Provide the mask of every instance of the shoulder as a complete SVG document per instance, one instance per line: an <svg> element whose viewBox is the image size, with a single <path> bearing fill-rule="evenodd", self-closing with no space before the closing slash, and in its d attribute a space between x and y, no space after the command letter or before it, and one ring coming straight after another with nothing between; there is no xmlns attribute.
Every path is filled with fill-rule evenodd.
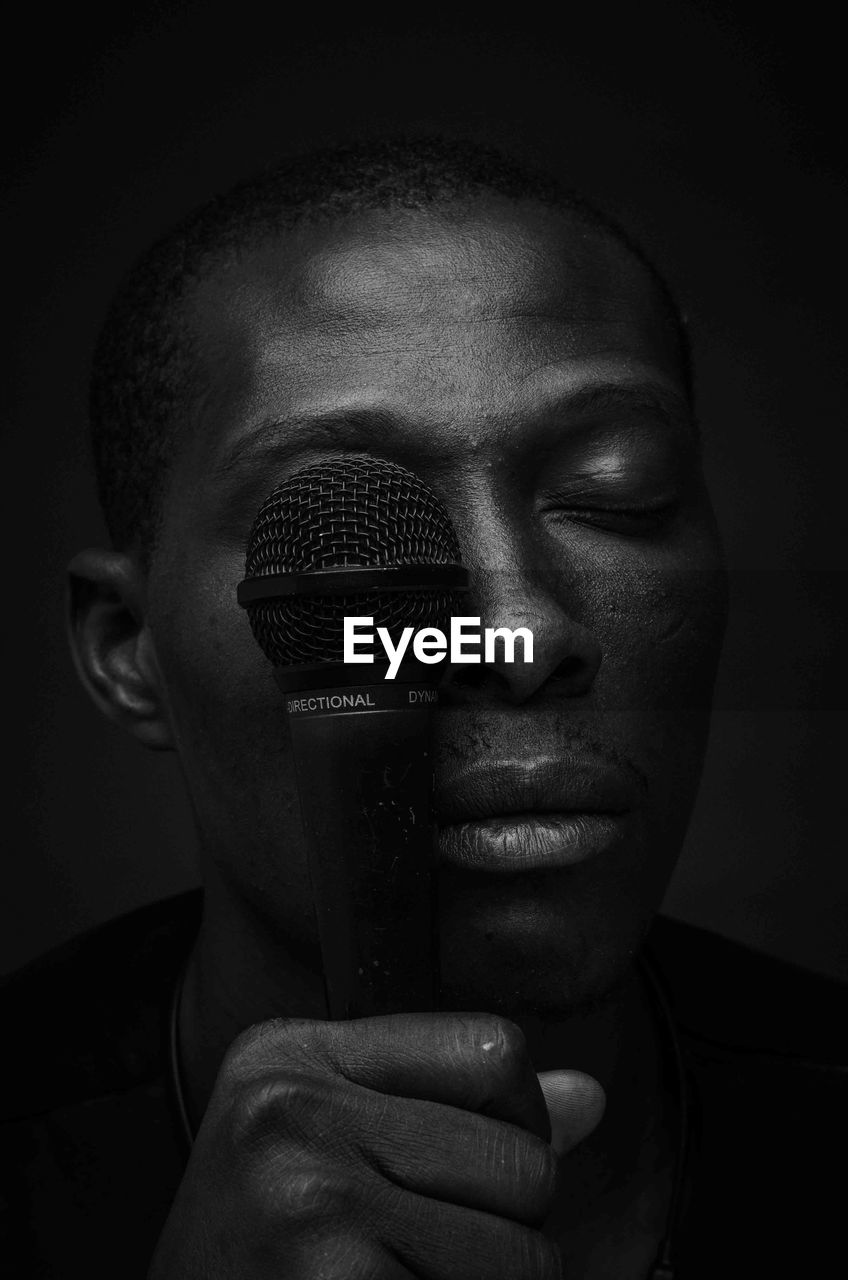
<svg viewBox="0 0 848 1280"><path fill-rule="evenodd" d="M124 915L55 949L0 982L0 1009L7 1048L3 1056L0 1121L9 1121L139 1087L159 1072L170 996L200 919L201 892L193 891Z"/></svg>
<svg viewBox="0 0 848 1280"><path fill-rule="evenodd" d="M848 984L768 956L712 932L665 917L658 917L647 941L646 952L664 988L679 1030L687 1038L749 1055L761 1054L826 1067L848 1066Z"/></svg>
<svg viewBox="0 0 848 1280"><path fill-rule="evenodd" d="M844 1180L840 1172L848 1118L848 995L847 985L760 954L709 932L661 918L649 938L647 955L672 1012L688 1095L686 1111L690 1128L684 1215L677 1244L684 1273L693 1277L804 1274L827 1268L839 1254Z"/></svg>
<svg viewBox="0 0 848 1280"><path fill-rule="evenodd" d="M184 1168L185 1155L174 1120L166 1070L171 997L199 922L200 894L192 893L149 906L117 919L58 948L3 981L0 991L0 1016L4 1029L4 1051L0 1058L0 1235L3 1257L20 1261L20 1274L51 1276L113 1274L115 1257L122 1258L121 1274L143 1276Z"/></svg>

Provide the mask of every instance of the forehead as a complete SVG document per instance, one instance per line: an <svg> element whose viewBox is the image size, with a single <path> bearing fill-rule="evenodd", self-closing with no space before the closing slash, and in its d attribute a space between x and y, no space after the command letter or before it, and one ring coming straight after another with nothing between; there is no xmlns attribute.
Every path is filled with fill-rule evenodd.
<svg viewBox="0 0 848 1280"><path fill-rule="evenodd" d="M311 415L366 411L402 419L433 434L439 427L466 434L503 430L535 402L594 381L651 382L683 395L675 328L647 270L623 246L574 217L537 205L492 201L458 209L426 211L374 211L334 223L304 223L210 274L193 296L191 320L199 341L201 395L194 442L199 461L270 421L308 422Z"/></svg>

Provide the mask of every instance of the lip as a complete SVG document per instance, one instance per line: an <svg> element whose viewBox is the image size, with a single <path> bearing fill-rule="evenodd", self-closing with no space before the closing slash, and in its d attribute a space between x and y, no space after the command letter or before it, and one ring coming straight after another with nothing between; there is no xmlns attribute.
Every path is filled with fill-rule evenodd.
<svg viewBox="0 0 848 1280"><path fill-rule="evenodd" d="M566 753L562 755L480 762L436 781L440 862L457 868L501 874L574 866L612 850L626 837L632 826L638 790L630 774L595 755Z"/></svg>

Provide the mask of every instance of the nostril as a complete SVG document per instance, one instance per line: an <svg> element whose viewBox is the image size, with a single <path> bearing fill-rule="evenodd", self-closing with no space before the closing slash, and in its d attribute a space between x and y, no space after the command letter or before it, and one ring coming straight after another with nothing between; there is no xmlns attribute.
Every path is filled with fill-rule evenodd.
<svg viewBox="0 0 848 1280"><path fill-rule="evenodd" d="M476 687L490 680L489 669L482 665L468 665L450 664L449 669L449 684L459 688L471 688Z"/></svg>
<svg viewBox="0 0 848 1280"><path fill-rule="evenodd" d="M585 660L578 655L571 654L564 658L552 673L552 679L567 679L571 681L580 676L586 666Z"/></svg>
<svg viewBox="0 0 848 1280"><path fill-rule="evenodd" d="M481 626L508 629L515 633L519 625L532 633L532 657L528 662L523 660L525 642L521 639L512 645L499 644L490 658L484 657L479 664L452 663L447 667L441 689L446 701L452 694L460 700L490 696L509 702L523 703L547 686L549 694L562 697L582 697L589 693L602 662L602 649L597 639L586 626L567 616L559 606L545 601L545 608L510 610L504 607L481 610Z"/></svg>
<svg viewBox="0 0 848 1280"><path fill-rule="evenodd" d="M566 691L572 696L583 694L590 688L601 664L601 649L595 644L587 644L584 651L566 655L550 674L549 679L560 692Z"/></svg>

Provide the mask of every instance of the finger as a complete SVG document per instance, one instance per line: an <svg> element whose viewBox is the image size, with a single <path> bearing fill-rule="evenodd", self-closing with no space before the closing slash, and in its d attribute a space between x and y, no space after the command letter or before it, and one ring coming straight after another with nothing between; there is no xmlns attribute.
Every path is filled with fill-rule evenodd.
<svg viewBox="0 0 848 1280"><path fill-rule="evenodd" d="M397 1186L423 1196L501 1216L528 1225L540 1225L547 1216L555 1193L558 1168L557 1156L547 1142L510 1123L439 1104L405 1100L383 1111L382 1122L363 1131L357 1150L381 1176Z"/></svg>
<svg viewBox="0 0 848 1280"><path fill-rule="evenodd" d="M366 1020L348 1026L357 1027L354 1041L344 1044L343 1073L366 1087L391 1092L396 1096L423 1099L489 1115L513 1123L547 1141L549 1134L548 1112L522 1031L510 1021L493 1015L456 1013L436 1015L425 1014ZM385 1046L384 1056L377 1046Z"/></svg>
<svg viewBox="0 0 848 1280"><path fill-rule="evenodd" d="M295 1218L303 1207L289 1177L293 1168L316 1171L308 1181L307 1210L332 1219L333 1213L370 1211L370 1204L385 1190L401 1189L534 1225L543 1222L555 1192L558 1163L550 1144L511 1123L439 1103L393 1097L349 1083L340 1086L336 1080L270 1072L245 1086L232 1109L231 1130L236 1148L250 1156L251 1167L261 1169L260 1186L277 1184L270 1201L272 1210L285 1202L288 1218Z"/></svg>
<svg viewBox="0 0 848 1280"><path fill-rule="evenodd" d="M318 1023L304 1020L281 1020L262 1024L240 1038L227 1060L226 1071L236 1082L247 1073L272 1067L320 1068L374 1091L399 1097L432 1101L489 1115L516 1124L546 1141L550 1136L547 1106L522 1033L515 1024L494 1015L472 1013L428 1014L396 1015L345 1022Z"/></svg>
<svg viewBox="0 0 848 1280"><path fill-rule="evenodd" d="M574 1070L559 1070L539 1073L539 1080L550 1118L551 1144L558 1156L569 1151L590 1134L600 1122L606 1106L606 1096L600 1083L588 1074Z"/></svg>
<svg viewBox="0 0 848 1280"><path fill-rule="evenodd" d="M391 1218L385 1225L385 1239L399 1259L421 1280L443 1280L447 1277L460 1277L464 1280L562 1280L562 1260L556 1244L534 1229L489 1214L406 1195Z"/></svg>
<svg viewBox="0 0 848 1280"><path fill-rule="evenodd" d="M418 1280L417 1275L388 1247L347 1235L340 1235L330 1239L312 1240L300 1247L287 1245L284 1271L275 1274L286 1277L313 1278L323 1280Z"/></svg>

